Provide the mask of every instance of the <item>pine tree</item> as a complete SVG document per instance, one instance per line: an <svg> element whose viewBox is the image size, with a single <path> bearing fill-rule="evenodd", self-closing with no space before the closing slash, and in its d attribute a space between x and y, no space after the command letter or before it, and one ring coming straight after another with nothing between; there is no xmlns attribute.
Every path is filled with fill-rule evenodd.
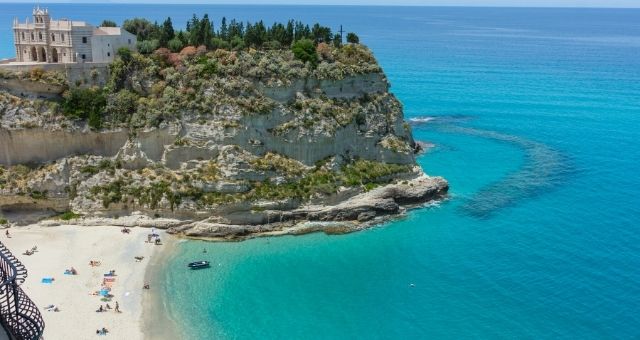
<svg viewBox="0 0 640 340"><path fill-rule="evenodd" d="M168 41L172 40L175 36L175 32L172 23L170 16L163 23L162 27L159 42L160 40L160 46L165 47L167 46Z"/></svg>
<svg viewBox="0 0 640 340"><path fill-rule="evenodd" d="M228 36L228 29L226 21L226 17L223 17L221 22L221 26L219 34L219 38L224 39L222 40L227 40Z"/></svg>

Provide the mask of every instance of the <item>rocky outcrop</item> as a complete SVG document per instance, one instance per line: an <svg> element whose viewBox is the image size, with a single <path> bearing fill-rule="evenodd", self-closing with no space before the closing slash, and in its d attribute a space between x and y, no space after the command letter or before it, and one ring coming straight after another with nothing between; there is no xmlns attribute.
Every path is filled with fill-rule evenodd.
<svg viewBox="0 0 640 340"><path fill-rule="evenodd" d="M245 214L242 221L227 216L212 218L206 220L172 226L168 228L168 233L183 235L189 237L234 240L268 235L299 234L321 231L332 234L346 233L362 229L405 211L407 207L411 207L434 200L444 198L448 189L448 184L444 179L437 177L422 176L400 183L387 185L352 197L336 205L305 205L293 210L285 210L281 211L267 210L254 214L253 220L247 219ZM270 216L270 221L265 220L265 216Z"/></svg>
<svg viewBox="0 0 640 340"><path fill-rule="evenodd" d="M223 78L210 79L201 95L206 103L189 103L173 113L137 111L130 121L144 121L147 114L155 114L157 124L134 128L122 126L98 131L89 129L86 122L69 119L58 111L55 103L16 98L0 92L0 209L23 210L71 211L81 217L67 223L87 225L154 226L187 237L234 240L263 235L297 234L311 232L342 233L357 230L404 212L407 208L444 197L449 185L442 178L426 176L415 162L416 146L409 127L403 120L402 106L388 90L389 85L383 72L370 72L326 80L316 73L286 82ZM159 87L142 71L129 80L131 91L189 96L188 87L180 94L166 84L180 78L179 74L168 75ZM156 103L162 99L140 96L137 103Z"/></svg>

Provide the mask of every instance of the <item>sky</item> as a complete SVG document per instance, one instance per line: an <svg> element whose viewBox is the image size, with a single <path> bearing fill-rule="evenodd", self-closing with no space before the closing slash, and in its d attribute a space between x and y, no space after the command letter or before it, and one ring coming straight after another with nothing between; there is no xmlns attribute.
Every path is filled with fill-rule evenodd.
<svg viewBox="0 0 640 340"><path fill-rule="evenodd" d="M444 6L496 6L519 7L606 7L629 8L640 8L640 0L323 0L206 0L90 0L0 0L0 3L118 3L189 3L193 4L198 3L221 4L296 4L300 5L307 4L348 5L383 5Z"/></svg>

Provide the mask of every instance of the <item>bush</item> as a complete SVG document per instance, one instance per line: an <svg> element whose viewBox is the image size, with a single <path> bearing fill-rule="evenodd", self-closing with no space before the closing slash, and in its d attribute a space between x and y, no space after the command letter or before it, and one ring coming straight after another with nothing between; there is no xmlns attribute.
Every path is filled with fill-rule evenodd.
<svg viewBox="0 0 640 340"><path fill-rule="evenodd" d="M171 39L168 43L168 47L171 51L175 53L179 52L183 49L184 45L182 41L176 37L176 38Z"/></svg>
<svg viewBox="0 0 640 340"><path fill-rule="evenodd" d="M300 60L304 62L309 62L312 66L316 66L318 62L318 58L316 49L312 40L306 39L302 39L295 42L292 47L292 51L295 57Z"/></svg>
<svg viewBox="0 0 640 340"><path fill-rule="evenodd" d="M140 53L147 55L153 53L159 46L159 40L155 39L151 40L147 40L143 41L137 43L137 48Z"/></svg>
<svg viewBox="0 0 640 340"><path fill-rule="evenodd" d="M127 122L136 110L137 106L138 95L130 91L123 89L115 94L109 95L106 107L106 112L110 115L112 122L117 123Z"/></svg>
<svg viewBox="0 0 640 340"><path fill-rule="evenodd" d="M126 47L121 47L117 50L117 54L125 63L129 63L131 61L132 57L132 53L130 49Z"/></svg>
<svg viewBox="0 0 640 340"><path fill-rule="evenodd" d="M197 51L197 49L193 46L186 46L180 51L180 55L186 58L190 58L196 55Z"/></svg>
<svg viewBox="0 0 640 340"><path fill-rule="evenodd" d="M83 119L89 119L89 125L93 128L98 130L101 126L101 118L106 105L106 99L102 90L94 88L88 89L78 88L74 88L66 92L62 105L63 112L68 116Z"/></svg>
<svg viewBox="0 0 640 340"><path fill-rule="evenodd" d="M117 27L117 25L114 21L110 20L103 20L99 27Z"/></svg>
<svg viewBox="0 0 640 340"><path fill-rule="evenodd" d="M0 225L4 225L8 224L8 220L4 218L0 218Z"/></svg>
<svg viewBox="0 0 640 340"><path fill-rule="evenodd" d="M351 32L347 34L346 38L348 43L359 44L359 37L354 33Z"/></svg>
<svg viewBox="0 0 640 340"><path fill-rule="evenodd" d="M77 214L71 211L68 211L63 213L57 217L61 220L67 221L81 217L81 215L79 214Z"/></svg>
<svg viewBox="0 0 640 340"><path fill-rule="evenodd" d="M232 49L237 50L243 50L245 47L245 43L243 39L237 36L236 36L231 40L230 44Z"/></svg>
<svg viewBox="0 0 640 340"><path fill-rule="evenodd" d="M211 47L213 50L220 49L229 49L230 47L230 43L225 40L218 38L212 38L210 43Z"/></svg>

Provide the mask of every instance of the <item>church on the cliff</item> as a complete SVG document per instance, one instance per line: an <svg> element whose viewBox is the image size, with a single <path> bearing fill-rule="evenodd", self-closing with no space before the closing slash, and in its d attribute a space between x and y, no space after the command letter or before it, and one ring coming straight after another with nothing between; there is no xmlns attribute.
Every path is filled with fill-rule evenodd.
<svg viewBox="0 0 640 340"><path fill-rule="evenodd" d="M113 61L118 48L125 47L135 51L136 43L136 36L118 27L95 27L85 22L66 19L52 20L47 9L38 7L33 9L33 23L28 20L21 24L16 17L13 22L14 42L16 53L16 62L33 63L67 63L90 62L109 62Z"/></svg>

